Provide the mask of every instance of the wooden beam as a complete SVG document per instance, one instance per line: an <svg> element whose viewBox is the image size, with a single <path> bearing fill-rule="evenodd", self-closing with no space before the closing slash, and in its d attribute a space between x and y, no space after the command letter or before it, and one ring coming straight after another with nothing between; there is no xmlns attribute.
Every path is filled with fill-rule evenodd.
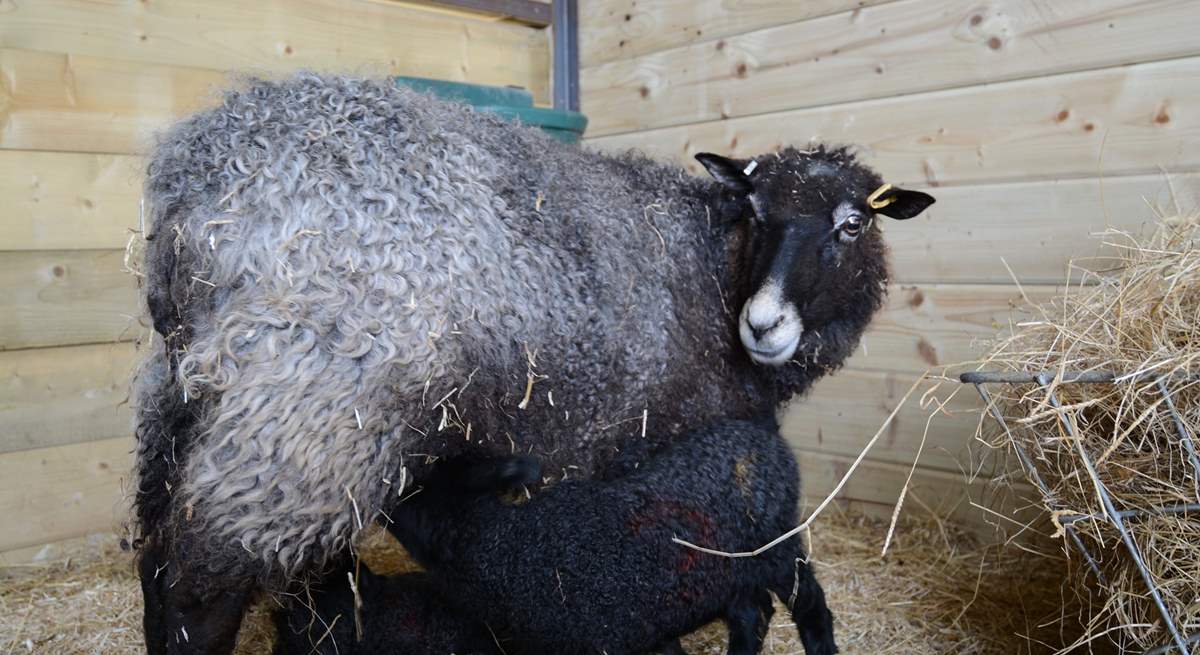
<svg viewBox="0 0 1200 655"><path fill-rule="evenodd" d="M72 537L66 539L0 551L0 567L11 566L23 566L32 564L45 565L60 561L64 562L81 551L95 552L107 545L119 544L119 536L104 530L87 535Z"/></svg>
<svg viewBox="0 0 1200 655"><path fill-rule="evenodd" d="M134 153L146 151L158 130L215 99L215 91L228 82L226 76L218 71L170 66L123 60L49 53L5 48L0 51L0 71L7 81L0 133L0 149L48 150L100 153Z"/></svg>
<svg viewBox="0 0 1200 655"><path fill-rule="evenodd" d="M117 250L88 250L84 251L30 251L5 253L0 262L0 350L132 340L140 333L135 317L139 314L135 278L122 270L125 252Z"/></svg>
<svg viewBox="0 0 1200 655"><path fill-rule="evenodd" d="M986 355L987 342L1011 327L1010 321L1027 319L1030 315L1022 300L1022 291L1010 285L915 285L897 284L890 287L887 304L872 323L859 349L846 365L851 368L902 373L919 373L926 370L941 372L947 368L957 371L975 367L966 365ZM1023 288L1024 294L1034 303L1043 303L1061 292L1058 287L1043 285L1028 285Z"/></svg>
<svg viewBox="0 0 1200 655"><path fill-rule="evenodd" d="M99 532L120 532L128 510L126 492L132 478L129 470L133 440L126 437L0 456L0 527L0 551L10 563L28 561L39 546ZM908 513L923 512L919 501L947 516L986 531L988 514L971 506L970 502L1001 506L1010 493L1025 493L1025 487L1018 483L1014 492L983 479L968 480L965 476L918 470L909 488ZM851 505L877 516L890 516L908 474L905 467L867 460L837 497L839 505ZM820 452L796 450L801 469L804 501L800 515L805 518L843 476L853 459Z"/></svg>
<svg viewBox="0 0 1200 655"><path fill-rule="evenodd" d="M0 551L22 548L99 531L117 530L125 512L123 488L127 488L133 441L128 436L0 455L0 542ZM986 475L969 484L967 477L954 471L943 472L923 468L917 472L910 492L928 504L948 511L957 518L979 521L978 512L964 501L969 492L975 500L991 501ZM909 468L904 464L870 459L863 464L839 498L874 505L888 512L899 495ZM803 474L808 510L820 500L844 474L856 453L840 454L830 450L826 441L817 451L793 435Z"/></svg>
<svg viewBox="0 0 1200 655"><path fill-rule="evenodd" d="M133 343L122 343L17 351L0 353L0 453L61 445L132 434L132 419L128 402L129 383L136 356Z"/></svg>
<svg viewBox="0 0 1200 655"><path fill-rule="evenodd" d="M803 146L814 140L861 144L866 159L894 183L931 186L1060 177L1143 174L1200 168L1200 150L1181 145L1200 140L1200 112L1187 111L1200 103L1200 58L1184 59L919 94L826 107L789 111L591 139L592 146L608 150L640 149L657 156L681 161L697 174L701 171L692 158L696 152L709 151L745 156L770 152L788 143Z"/></svg>
<svg viewBox="0 0 1200 655"><path fill-rule="evenodd" d="M549 99L549 50L546 35L536 28L417 9L397 4L364 0L174 0L170 2L98 3L85 0L50 0L13 3L0 22L0 46L181 67L280 73L303 69L373 75L413 75L500 85L512 84L526 87L543 103Z"/></svg>
<svg viewBox="0 0 1200 655"><path fill-rule="evenodd" d="M418 4L423 4L491 15L512 19L540 27L548 26L552 23L551 7L550 3L536 0L418 0Z"/></svg>
<svg viewBox="0 0 1200 655"><path fill-rule="evenodd" d="M895 281L906 283L966 283L1013 284L1014 277L1023 284L1059 284L1080 275L1069 271L1069 263L1092 270L1103 270L1115 264L1113 249L1104 247L1098 234L1110 228L1136 233L1150 227L1157 215L1174 215L1200 207L1200 173L1155 173L1141 176L1117 176L946 187L930 190L938 202L919 217L901 223L885 221L886 238L890 246Z"/></svg>
<svg viewBox="0 0 1200 655"><path fill-rule="evenodd" d="M143 166L140 158L128 156L7 150L0 150L0 197L5 198L5 208L0 211L0 250L120 249L125 247L131 229L137 229L139 220L140 184Z"/></svg>
<svg viewBox="0 0 1200 655"><path fill-rule="evenodd" d="M1110 226L1137 231L1155 215L1154 206L1165 214L1200 205L1200 174L1188 173L1023 182L992 185L946 187L932 191L939 201L922 216L903 223L888 223L885 229L892 252L895 281L906 283L1011 283L1005 261L1023 283L1052 284L1065 281L1068 262L1074 257L1101 255L1100 241L1080 239ZM0 196L11 200L2 212L4 229L0 231L0 250L59 249L123 249L129 230L137 226L142 162L138 157L0 150ZM1102 257L1086 263L1100 269L1112 264L1112 259Z"/></svg>
<svg viewBox="0 0 1200 655"><path fill-rule="evenodd" d="M942 519L951 519L971 529L982 538L998 536L994 526L1000 524L1012 534L1014 525L970 504L973 502L1015 520L1025 522L1035 518L1028 505L1033 495L1029 486L1020 480L993 480L981 477L971 479L961 473L948 473L918 469L909 484L903 511L905 515L927 515L926 506ZM907 481L909 467L865 460L836 497L839 505L847 505L872 516L889 519ZM806 518L842 478L854 459L817 451L797 449L796 454L800 465L803 497L801 517ZM820 558L820 542L813 544L813 556ZM886 535L880 531L877 546L881 549ZM836 505L825 511L837 511Z"/></svg>
<svg viewBox="0 0 1200 655"><path fill-rule="evenodd" d="M1069 259L1085 253L1078 241L1079 235L1097 232L1110 225L1137 230L1152 214L1148 204L1172 211L1176 203L1181 207L1200 206L1200 174L1111 177L1104 180L1088 179L944 188L935 192L939 202L919 218L888 228L887 238L891 246L895 280L903 282L1004 283L1012 281L1001 260L1002 256L1025 283L1051 283L1064 280ZM124 247L130 230L137 227L140 190L137 181L144 163L139 157L0 150L0 196L11 199L0 235L0 250L63 249L115 249ZM1113 260L1100 258L1094 264L1102 268Z"/></svg>
<svg viewBox="0 0 1200 655"><path fill-rule="evenodd" d="M848 457L857 457L918 377L919 373L896 373L844 370L818 383L809 395L791 404L784 413L781 428L783 434L795 447ZM988 460L974 438L982 404L974 390L953 382L925 381L899 411L868 456L874 461L911 467L928 422L927 442L919 463L922 469L958 474ZM948 404L939 412L935 403L921 408L922 394L936 388L936 396Z"/></svg>
<svg viewBox="0 0 1200 655"><path fill-rule="evenodd" d="M581 64L587 66L617 59L627 59L695 42L710 41L767 27L800 21L841 12L850 17L856 9L889 1L885 0L758 0L752 2L730 2L726 0L658 0L651 2L632 0L586 0L580 3Z"/></svg>
<svg viewBox="0 0 1200 655"><path fill-rule="evenodd" d="M998 0L981 5L977 0L948 0L937 2L898 2L767 29L584 68L583 77L585 107L591 117L589 132L594 136L957 87L1198 55L1200 40L1194 37L1196 10L1193 0L1158 0L1133 4L1125 0L1095 0L1060 4L1048 12L1042 0Z"/></svg>
<svg viewBox="0 0 1200 655"><path fill-rule="evenodd" d="M128 408L124 401L127 376L134 354L130 344L24 351L0 354L0 384L4 385L7 403L0 405L0 452L52 444L66 444L129 431ZM819 384L813 395L792 407L785 418L783 432L796 447L807 451L801 456L810 505L826 493L889 413L913 376L845 371ZM52 525L29 537L0 544L1 551L111 528L113 498L118 497L119 467L91 467L92 455L80 456L71 453L92 453L87 442L81 447L41 448L17 459L24 464L17 466L9 455L0 455L0 473L6 466L27 476L37 472L33 486L0 483L0 513L7 517L9 508L33 504L42 510L60 506L68 515L62 518L45 517ZM887 508L895 499L914 454L929 410L918 407L913 397L842 497ZM975 396L962 394L949 405L952 415L935 417L915 490L931 486L939 492L922 500L941 502L948 492L966 489L965 479L958 471L960 459L965 464L973 457L966 451L974 430ZM109 501L94 502L63 481L76 479ZM69 453L65 456L45 457L45 453ZM123 455L128 444L113 451ZM49 492L40 479L49 478ZM131 443L127 437L112 442ZM45 476L47 461L53 464ZM108 488L94 482L98 477Z"/></svg>
<svg viewBox="0 0 1200 655"><path fill-rule="evenodd" d="M103 531L120 531L120 525L127 520L127 505L124 490L130 482L133 439L127 436L0 455L0 551L7 551Z"/></svg>

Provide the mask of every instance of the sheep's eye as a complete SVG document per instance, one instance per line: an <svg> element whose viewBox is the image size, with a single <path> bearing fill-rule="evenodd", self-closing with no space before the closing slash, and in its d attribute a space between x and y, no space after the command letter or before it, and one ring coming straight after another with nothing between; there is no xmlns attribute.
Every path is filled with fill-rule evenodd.
<svg viewBox="0 0 1200 655"><path fill-rule="evenodd" d="M862 229L863 225L863 219L861 215L854 214L847 217L840 227L843 238L848 240L852 240L858 236Z"/></svg>

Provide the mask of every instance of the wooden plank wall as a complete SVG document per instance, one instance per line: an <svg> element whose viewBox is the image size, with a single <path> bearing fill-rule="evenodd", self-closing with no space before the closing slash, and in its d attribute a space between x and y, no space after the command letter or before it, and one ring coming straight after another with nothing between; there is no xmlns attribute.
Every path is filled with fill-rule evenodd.
<svg viewBox="0 0 1200 655"><path fill-rule="evenodd" d="M232 71L277 75L301 68L367 74L404 74L525 87L543 104L549 100L549 46L545 31L487 17L386 0L184 0L107 3L76 0L0 3L0 246L0 554L99 531L117 530L123 517L132 442L126 390L135 352L132 341L141 334L134 279L123 271L125 243L138 223L142 154L159 128L212 100Z"/></svg>
<svg viewBox="0 0 1200 655"><path fill-rule="evenodd" d="M1006 326L1019 295L1014 274L1032 299L1046 299L1065 281L1071 258L1095 256L1087 265L1103 267L1105 253L1087 235L1109 226L1136 229L1153 216L1150 206L1194 208L1200 202L1200 85L1199 5L1193 0L829 0L732 3L721 0L593 0L582 7L582 108L590 117L589 144L600 149L641 148L699 171L691 156L705 150L744 157L815 140L861 144L864 157L894 183L930 189L939 202L919 220L886 225L895 271L890 301L845 371L821 384L786 414L785 431L802 458L809 501L822 499L920 372L979 357L981 341ZM957 508L958 516L978 521L983 514L964 504L964 471L977 470L979 448L969 452L979 402L965 389L931 423L914 490L928 503ZM921 440L930 411L909 403L842 497L889 512Z"/></svg>

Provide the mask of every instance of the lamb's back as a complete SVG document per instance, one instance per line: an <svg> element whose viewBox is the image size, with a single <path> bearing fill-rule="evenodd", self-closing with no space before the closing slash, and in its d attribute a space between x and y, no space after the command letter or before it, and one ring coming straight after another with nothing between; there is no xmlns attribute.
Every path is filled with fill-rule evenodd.
<svg viewBox="0 0 1200 655"><path fill-rule="evenodd" d="M492 498L480 499L458 524L447 529L442 551L450 557L435 569L447 585L492 621L509 625L513 633L545 649L566 651L593 648L595 652L636 652L663 639L686 633L719 616L744 584L760 584L765 575L753 569L779 565L772 556L739 560L705 554L674 542L674 537L712 548L733 551L754 549L795 525L799 479L794 458L772 424L733 421L686 436L680 443L617 480L564 482L536 496L524 505L503 508ZM593 617L606 617L609 622L596 622Z"/></svg>

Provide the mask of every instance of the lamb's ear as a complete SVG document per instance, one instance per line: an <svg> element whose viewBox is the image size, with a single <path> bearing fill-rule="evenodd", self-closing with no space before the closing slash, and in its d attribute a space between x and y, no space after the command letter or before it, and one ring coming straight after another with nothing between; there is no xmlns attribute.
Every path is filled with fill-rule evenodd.
<svg viewBox="0 0 1200 655"><path fill-rule="evenodd" d="M904 220L915 217L935 202L934 197L922 192L892 187L872 199L872 205L876 213L885 215L897 220Z"/></svg>
<svg viewBox="0 0 1200 655"><path fill-rule="evenodd" d="M718 182L731 191L747 194L752 191L752 187L747 169L752 160L737 160L710 153L698 153L695 157Z"/></svg>

